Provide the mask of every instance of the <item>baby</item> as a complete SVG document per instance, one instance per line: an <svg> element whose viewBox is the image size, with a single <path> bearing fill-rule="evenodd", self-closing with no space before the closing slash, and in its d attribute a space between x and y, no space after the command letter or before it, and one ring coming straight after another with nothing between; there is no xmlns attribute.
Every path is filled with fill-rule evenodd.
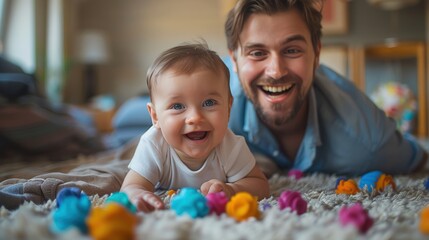
<svg viewBox="0 0 429 240"><path fill-rule="evenodd" d="M223 191L229 197L240 191L245 191L260 198L269 197L269 185L265 176L256 164L255 159L243 138L235 135L228 128L228 124L231 106L233 101L229 86L229 71L219 56L202 42L174 47L162 53L148 70L147 81L151 102L147 106L153 125L141 138L134 155L129 165L130 169L125 178L121 188L140 211L148 212L164 208L164 202L153 192L158 189L179 189L185 187L199 188L204 195L209 193Z"/></svg>

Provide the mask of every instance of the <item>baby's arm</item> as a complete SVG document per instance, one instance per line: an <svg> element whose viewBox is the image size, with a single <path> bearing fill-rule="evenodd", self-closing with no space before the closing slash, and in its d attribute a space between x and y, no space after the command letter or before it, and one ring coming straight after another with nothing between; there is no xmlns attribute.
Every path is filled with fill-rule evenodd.
<svg viewBox="0 0 429 240"><path fill-rule="evenodd" d="M154 192L154 187L152 183L133 170L130 170L127 174L121 187L121 191L126 193L129 197L131 202L136 205L138 210L145 212L150 212L158 209L162 209L165 207L163 202Z"/></svg>
<svg viewBox="0 0 429 240"><path fill-rule="evenodd" d="M260 169L256 164L250 172L249 172L247 176L233 183L225 183L219 180L213 179L202 184L201 189L200 187L201 192L205 195L209 193L224 191L228 197L230 197L239 192L247 192L261 199L265 198L269 196L269 185L267 179Z"/></svg>

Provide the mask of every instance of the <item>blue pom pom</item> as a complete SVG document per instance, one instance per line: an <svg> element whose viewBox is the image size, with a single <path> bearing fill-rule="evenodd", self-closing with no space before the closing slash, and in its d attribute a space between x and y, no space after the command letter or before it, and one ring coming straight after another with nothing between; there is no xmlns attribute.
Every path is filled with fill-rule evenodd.
<svg viewBox="0 0 429 240"><path fill-rule="evenodd" d="M210 209L208 205L207 200L199 191L193 188L184 188L179 191L179 193L174 196L171 201L171 208L177 213L175 214L181 215L186 214L193 218L202 217L208 215Z"/></svg>
<svg viewBox="0 0 429 240"><path fill-rule="evenodd" d="M380 171L371 171L373 172L369 172L363 175L362 176L359 183L359 188L362 190L366 187L368 191L368 192L372 192L376 187L377 182L379 178L383 173Z"/></svg>
<svg viewBox="0 0 429 240"><path fill-rule="evenodd" d="M60 233L67 230L72 227L77 227L82 233L86 233L87 231L86 219L90 211L91 207L91 203L89 199L86 195L82 195L79 197L72 195L70 195L63 198L61 202L61 206L53 211L53 221L51 226L51 230L56 233Z"/></svg>
<svg viewBox="0 0 429 240"><path fill-rule="evenodd" d="M105 203L114 202L118 203L127 208L133 214L137 212L137 210L135 206L133 205L129 199L127 194L123 192L115 192L105 200Z"/></svg>
<svg viewBox="0 0 429 240"><path fill-rule="evenodd" d="M64 199L70 196L74 196L78 198L79 198L83 195L87 196L86 195L86 194L76 187L69 187L61 189L57 194L56 199L57 208L60 207L60 206Z"/></svg>
<svg viewBox="0 0 429 240"><path fill-rule="evenodd" d="M427 178L424 182L424 186L426 190L429 190L429 178Z"/></svg>

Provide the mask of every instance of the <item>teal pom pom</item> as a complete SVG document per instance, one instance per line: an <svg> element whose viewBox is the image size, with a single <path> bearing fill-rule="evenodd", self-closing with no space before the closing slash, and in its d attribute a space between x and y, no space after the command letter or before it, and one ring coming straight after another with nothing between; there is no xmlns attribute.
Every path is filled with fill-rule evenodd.
<svg viewBox="0 0 429 240"><path fill-rule="evenodd" d="M89 199L86 195L82 195L79 197L73 196L75 195L71 195L64 198L59 208L55 209L53 213L53 222L51 226L51 230L56 233L60 233L67 230L72 227L76 227L83 233L87 233L86 219L90 211L91 207L91 203Z"/></svg>
<svg viewBox="0 0 429 240"><path fill-rule="evenodd" d="M132 204L130 200L129 199L127 194L123 192L115 192L105 200L105 203L115 202L120 204L129 210L133 214L137 212L136 206Z"/></svg>
<svg viewBox="0 0 429 240"><path fill-rule="evenodd" d="M184 188L179 191L179 193L174 196L171 201L171 208L177 213L175 214L181 215L186 214L193 218L203 217L209 214L209 207L206 198L197 190L193 188Z"/></svg>
<svg viewBox="0 0 429 240"><path fill-rule="evenodd" d="M379 178L383 173L380 171L371 171L373 172L369 172L363 175L362 176L359 183L359 188L362 190L366 187L368 191L368 192L372 192L376 187L377 182Z"/></svg>

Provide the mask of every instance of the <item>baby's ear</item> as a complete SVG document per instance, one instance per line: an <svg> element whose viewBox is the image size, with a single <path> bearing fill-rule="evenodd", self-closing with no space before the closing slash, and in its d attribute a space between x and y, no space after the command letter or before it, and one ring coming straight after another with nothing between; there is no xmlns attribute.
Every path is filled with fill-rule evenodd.
<svg viewBox="0 0 429 240"><path fill-rule="evenodd" d="M156 113L154 104L152 102L148 102L150 103L147 103L147 108L151 117L153 125L158 128L159 128L157 115Z"/></svg>

